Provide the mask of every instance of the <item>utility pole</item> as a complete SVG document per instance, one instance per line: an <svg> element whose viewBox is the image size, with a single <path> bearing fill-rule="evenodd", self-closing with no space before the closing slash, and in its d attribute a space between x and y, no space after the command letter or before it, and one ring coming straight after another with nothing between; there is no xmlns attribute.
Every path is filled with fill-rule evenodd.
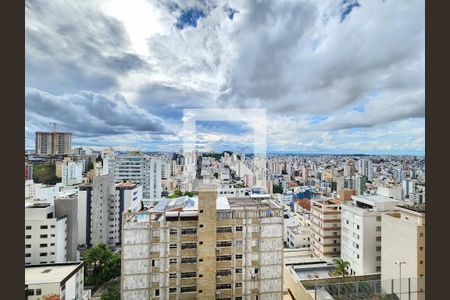
<svg viewBox="0 0 450 300"><path fill-rule="evenodd" d="M404 261L396 261L395 264L399 265L399 298L400 300L402 295L401 294L401 265L407 263Z"/></svg>

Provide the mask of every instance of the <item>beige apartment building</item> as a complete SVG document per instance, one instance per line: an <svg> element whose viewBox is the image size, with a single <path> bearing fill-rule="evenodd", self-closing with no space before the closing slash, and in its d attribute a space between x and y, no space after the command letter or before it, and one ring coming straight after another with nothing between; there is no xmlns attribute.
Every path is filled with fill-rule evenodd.
<svg viewBox="0 0 450 300"><path fill-rule="evenodd" d="M398 211L383 214L381 224L382 228L381 245L381 279L386 285L390 284L389 280L394 279L394 291L403 291L400 299L425 299L425 205L423 204L397 206ZM398 283L400 275L400 267L396 262L403 262L401 269L402 284L401 289ZM411 294L403 294L410 290Z"/></svg>
<svg viewBox="0 0 450 300"><path fill-rule="evenodd" d="M311 250L312 256L321 258L328 257L340 257L341 237L341 201L336 199L312 199L311 202L311 246Z"/></svg>
<svg viewBox="0 0 450 300"><path fill-rule="evenodd" d="M68 132L36 132L35 143L35 148L36 154L41 155L71 155L72 149L71 151L72 134Z"/></svg>
<svg viewBox="0 0 450 300"><path fill-rule="evenodd" d="M257 199L250 197L235 198L217 197L217 192L200 189L198 197L183 197L172 199L162 199L153 209L136 212L123 212L121 299L282 299L283 293L283 209L270 199Z"/></svg>

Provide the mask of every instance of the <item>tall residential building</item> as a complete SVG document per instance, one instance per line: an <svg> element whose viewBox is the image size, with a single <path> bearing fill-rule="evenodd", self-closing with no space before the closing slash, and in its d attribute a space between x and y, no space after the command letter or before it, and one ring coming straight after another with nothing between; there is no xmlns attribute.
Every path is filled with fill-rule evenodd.
<svg viewBox="0 0 450 300"><path fill-rule="evenodd" d="M367 159L360 159L358 162L358 171L361 176L365 176L367 180L371 181L373 176L373 165L371 160Z"/></svg>
<svg viewBox="0 0 450 300"><path fill-rule="evenodd" d="M350 263L349 274L354 275L362 275L370 273L381 272L381 221L383 213L394 209L400 202L387 197L376 195L365 195L363 196L352 196L352 202L344 202L341 207L342 211L342 218L341 222L342 226L341 235L341 257Z"/></svg>
<svg viewBox="0 0 450 300"><path fill-rule="evenodd" d="M425 204L417 205L405 205L397 207L398 211L383 214L382 219L382 234L381 245L382 249L381 256L381 280L397 279L399 275L399 266L394 262L399 261L405 262L402 265L402 279L403 291L408 285L414 290L421 291L425 291ZM410 299L425 299L425 293L412 294ZM398 283L394 290L398 290ZM408 298L404 294L403 297Z"/></svg>
<svg viewBox="0 0 450 300"><path fill-rule="evenodd" d="M366 189L366 179L364 176L360 175L356 175L356 179L355 180L356 184L355 186L356 194L359 195L363 195Z"/></svg>
<svg viewBox="0 0 450 300"><path fill-rule="evenodd" d="M67 160L66 159L62 162L61 167L61 181L63 186L74 185L76 185L82 183L83 162L82 162Z"/></svg>
<svg viewBox="0 0 450 300"><path fill-rule="evenodd" d="M124 217L122 252L121 299L149 299L155 297L162 299L283 299L283 208L268 199L217 197L217 193L207 188L200 187L198 198L183 197L174 199L162 199L154 209L141 211L133 213L125 212Z"/></svg>
<svg viewBox="0 0 450 300"><path fill-rule="evenodd" d="M36 154L41 155L72 155L72 134L68 132L36 132L35 143L35 148Z"/></svg>
<svg viewBox="0 0 450 300"><path fill-rule="evenodd" d="M79 256L77 252L78 221L78 207L77 209L78 200L76 196L72 196L65 198L58 198L54 200L55 208L55 214L57 217L62 216L67 216L67 230L66 234L67 244L67 261L75 261L79 260Z"/></svg>
<svg viewBox="0 0 450 300"><path fill-rule="evenodd" d="M312 239L311 249L312 255L319 258L330 257L339 257L341 245L341 201L336 199L311 199L311 214L312 218L311 223L311 241Z"/></svg>
<svg viewBox="0 0 450 300"><path fill-rule="evenodd" d="M67 261L67 216L57 218L55 212L55 205L48 203L35 203L27 204L25 208L25 265L43 264Z"/></svg>
<svg viewBox="0 0 450 300"><path fill-rule="evenodd" d="M162 170L161 159L159 158L142 155L134 156L127 155L125 156L119 156L109 159L109 172L113 174L115 181L131 180L142 185L144 199L153 200L161 199L162 187L161 179L162 177Z"/></svg>
<svg viewBox="0 0 450 300"><path fill-rule="evenodd" d="M133 211L140 209L142 198L142 186L140 185L128 182L122 183L114 183L112 174L94 177L92 184L81 185L78 194L78 232L78 245L96 245L102 243L113 246L120 244L121 240L121 230L122 212L129 209Z"/></svg>

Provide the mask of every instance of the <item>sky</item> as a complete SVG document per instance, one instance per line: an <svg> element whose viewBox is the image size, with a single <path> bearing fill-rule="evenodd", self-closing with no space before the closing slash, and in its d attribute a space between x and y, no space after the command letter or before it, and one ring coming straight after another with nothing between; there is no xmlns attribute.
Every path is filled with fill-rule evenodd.
<svg viewBox="0 0 450 300"><path fill-rule="evenodd" d="M225 113L229 108L267 109L267 152L306 153L424 154L425 148L425 46L424 1L408 0L309 0L251 1L133 0L49 1L27 0L25 10L25 147L34 148L34 131L52 131L49 121L57 123L56 130L73 132L73 144L89 147L115 147L120 150L177 151L183 147L183 110L221 108ZM198 121L197 126L197 143L200 150L246 149L251 152L254 130L244 122L222 121Z"/></svg>

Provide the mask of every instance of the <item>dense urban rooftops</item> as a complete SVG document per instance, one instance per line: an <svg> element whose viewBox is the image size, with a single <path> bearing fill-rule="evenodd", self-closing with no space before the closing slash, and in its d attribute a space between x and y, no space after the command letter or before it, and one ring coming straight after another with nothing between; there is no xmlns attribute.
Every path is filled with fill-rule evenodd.
<svg viewBox="0 0 450 300"><path fill-rule="evenodd" d="M29 285L34 284L55 283L59 283L72 276L74 272L78 270L83 266L83 262L72 262L70 263L60 263L40 265L35 265L25 266L25 284Z"/></svg>

